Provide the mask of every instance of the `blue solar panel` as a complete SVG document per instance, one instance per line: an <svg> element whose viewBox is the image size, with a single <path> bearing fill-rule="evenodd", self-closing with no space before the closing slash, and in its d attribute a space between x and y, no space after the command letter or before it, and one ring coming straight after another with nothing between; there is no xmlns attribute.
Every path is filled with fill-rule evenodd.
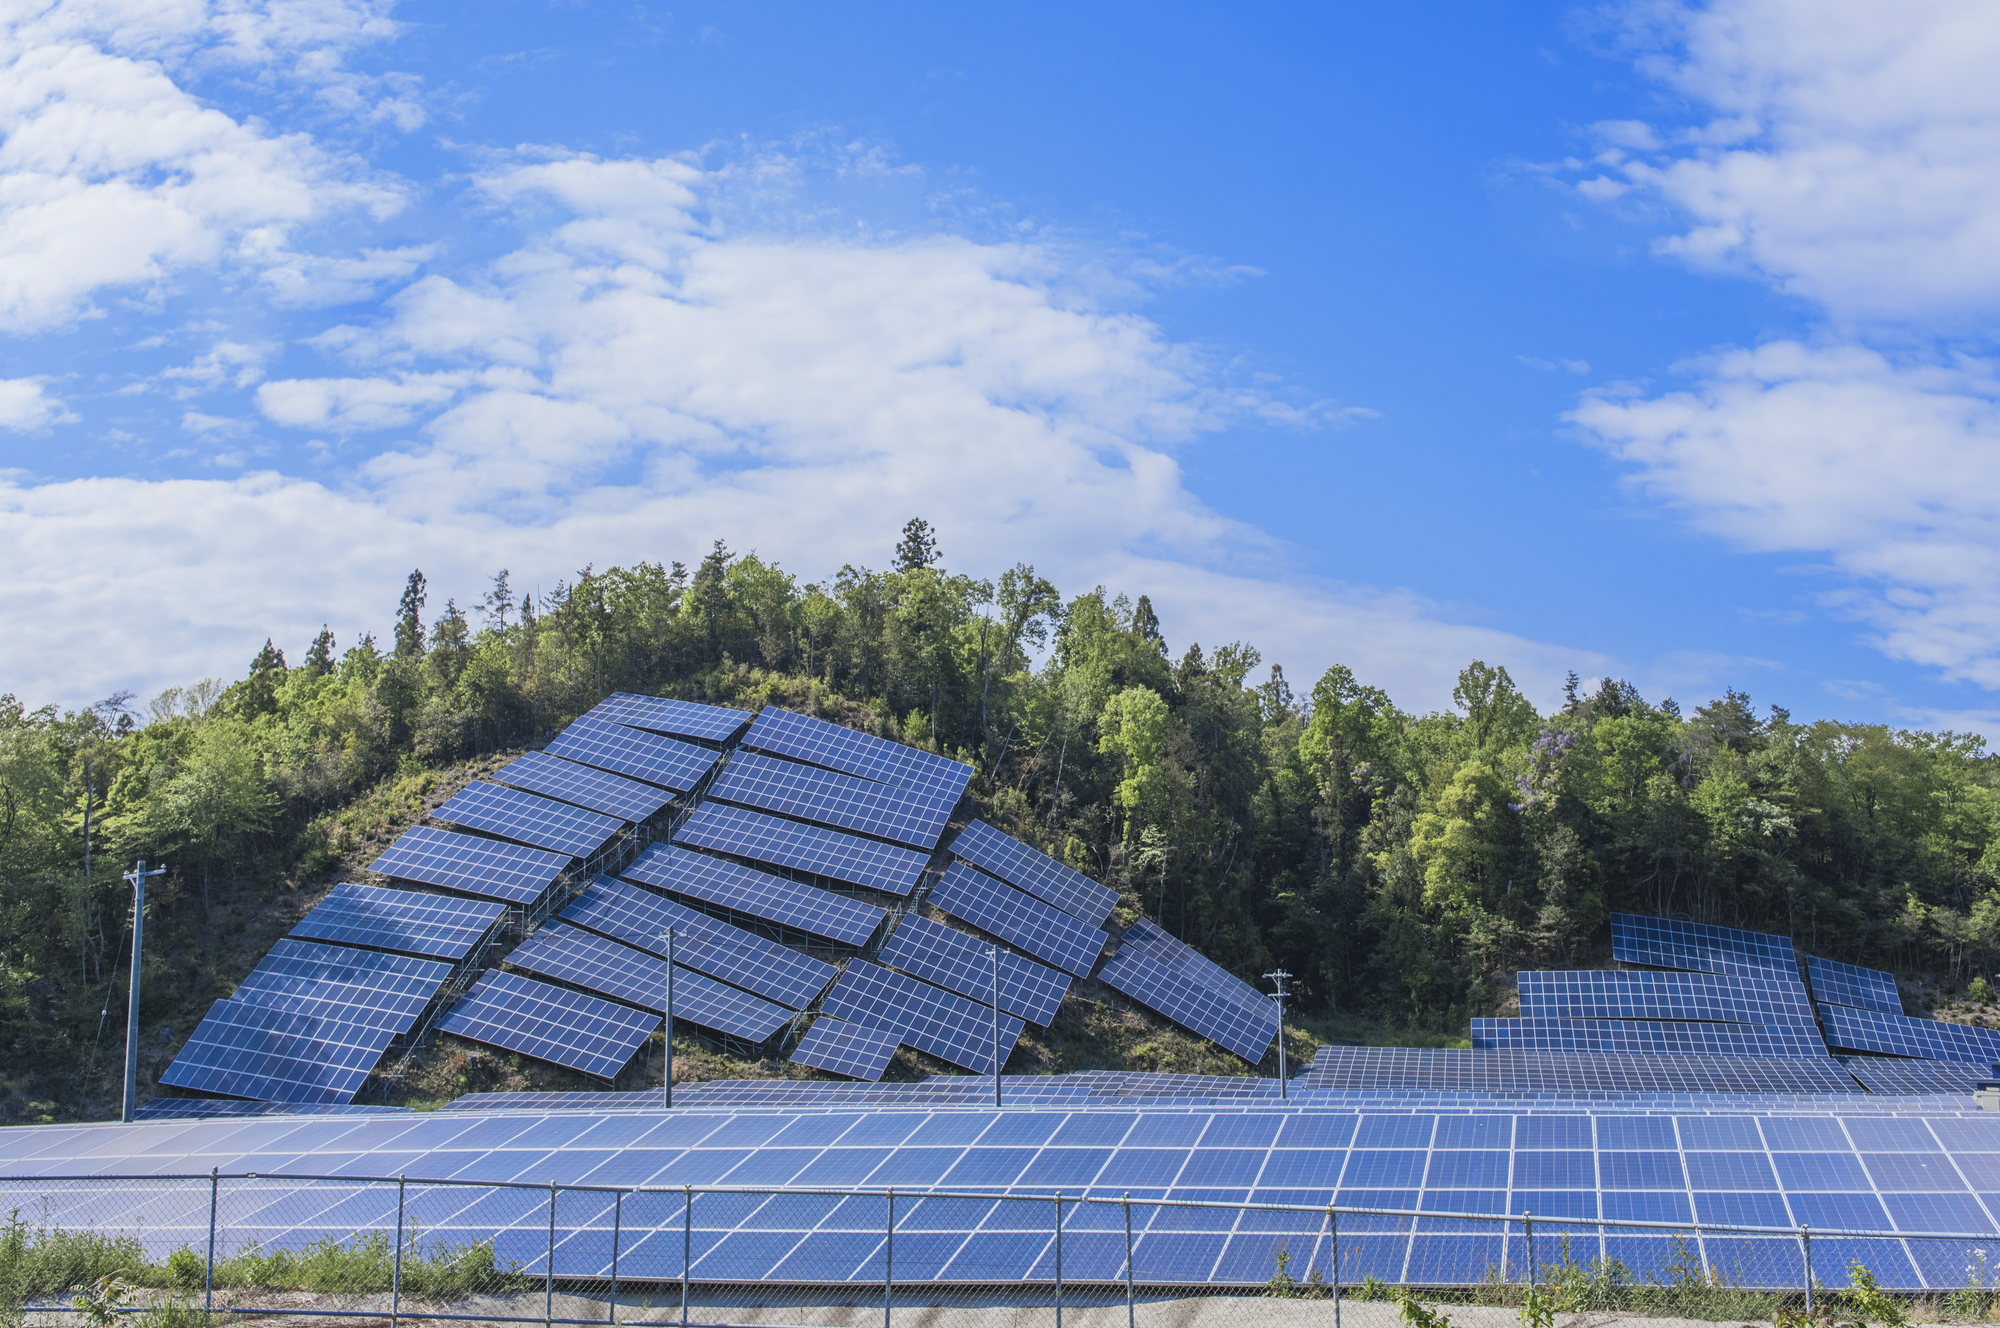
<svg viewBox="0 0 2000 1328"><path fill-rule="evenodd" d="M1767 975L1773 970L1796 977L1797 959L1793 943L1785 937L1717 926L1615 913L1609 916L1615 960L1658 967L1728 974Z"/></svg>
<svg viewBox="0 0 2000 1328"><path fill-rule="evenodd" d="M838 974L834 966L695 911L639 887L599 877L560 916L568 922L657 955L664 955L664 932L671 926L677 934L676 962L795 1010L804 1009Z"/></svg>
<svg viewBox="0 0 2000 1328"><path fill-rule="evenodd" d="M787 815L801 820L868 835L927 851L935 846L956 800L750 752L737 752L710 788L709 798Z"/></svg>
<svg viewBox="0 0 2000 1328"><path fill-rule="evenodd" d="M902 896L909 894L928 861L926 854L748 810L706 802L695 810L674 838L678 842Z"/></svg>
<svg viewBox="0 0 2000 1328"><path fill-rule="evenodd" d="M1016 840L980 820L973 820L950 844L952 854L1094 926L1102 926L1117 906L1118 894L1051 857Z"/></svg>
<svg viewBox="0 0 2000 1328"><path fill-rule="evenodd" d="M1547 1051L1638 1051L1678 1054L1800 1057L1826 1054L1826 1047L1812 1024L1794 1023L1776 1025L1604 1019L1528 1018L1483 1018L1471 1020L1471 1041L1474 1049L1508 1047Z"/></svg>
<svg viewBox="0 0 2000 1328"><path fill-rule="evenodd" d="M465 959L487 937L506 911L497 903L457 899L390 888L340 883L292 929L291 936L457 961Z"/></svg>
<svg viewBox="0 0 2000 1328"><path fill-rule="evenodd" d="M1843 1050L1869 1052L1925 1059L1966 1062L1990 1067L2000 1062L2000 1031L1835 1005L1820 1006L1828 1046Z"/></svg>
<svg viewBox="0 0 2000 1328"><path fill-rule="evenodd" d="M926 895L926 902L1071 974L1088 978L1109 939L1103 931L963 863L954 863Z"/></svg>
<svg viewBox="0 0 2000 1328"><path fill-rule="evenodd" d="M413 1109L377 1104L302 1103L204 1098L178 1098L156 1097L139 1104L133 1113L136 1120L183 1120L272 1116L378 1115L410 1115Z"/></svg>
<svg viewBox="0 0 2000 1328"><path fill-rule="evenodd" d="M1261 1061L1279 1030L1276 1002L1259 997L1263 1010L1224 995L1145 948L1125 944L1097 976L1102 983L1254 1064Z"/></svg>
<svg viewBox="0 0 2000 1328"><path fill-rule="evenodd" d="M612 940L556 922L539 929L506 957L509 966L581 987L657 1013L664 1011L666 962L662 959ZM788 1025L792 1011L687 969L676 962L674 1005L676 1018L753 1042L761 1042Z"/></svg>
<svg viewBox="0 0 2000 1328"><path fill-rule="evenodd" d="M1743 1024L1812 1023L1813 1013L1802 984L1781 975L1727 977L1707 973L1632 971L1523 971L1516 976L1521 1016L1532 1018L1641 1019L1695 1020Z"/></svg>
<svg viewBox="0 0 2000 1328"><path fill-rule="evenodd" d="M928 790L956 801L971 777L971 768L953 760L767 705L743 739L743 746L773 755L787 757L880 782L910 788Z"/></svg>
<svg viewBox="0 0 2000 1328"><path fill-rule="evenodd" d="M504 766L490 778L500 783L560 800L631 823L646 822L673 801L673 794L657 787L540 752L529 752Z"/></svg>
<svg viewBox="0 0 2000 1328"><path fill-rule="evenodd" d="M1814 998L1822 1003L1835 1004L1899 1015L1903 1013L1901 998L1893 976L1889 973L1808 956L1806 963Z"/></svg>
<svg viewBox="0 0 2000 1328"><path fill-rule="evenodd" d="M531 905L540 899L570 862L569 855L419 825L407 831L369 865L371 873L521 905Z"/></svg>
<svg viewBox="0 0 2000 1328"><path fill-rule="evenodd" d="M886 916L886 910L816 887L776 877L727 860L670 845L655 844L620 873L626 879L812 935L857 947L865 945Z"/></svg>
<svg viewBox="0 0 2000 1328"><path fill-rule="evenodd" d="M973 937L918 914L905 915L877 956L881 963L991 1006L993 999L993 953L997 948L1000 971L1000 1008L1044 1028L1051 1022L1071 982L1069 975Z"/></svg>
<svg viewBox="0 0 2000 1328"><path fill-rule="evenodd" d="M978 1073L992 1073L995 1036L993 1009L858 958L850 962L823 1004L824 1012L842 1020L895 1031L901 1043ZM1000 1049L1003 1062L1024 1028L1021 1020L1003 1013L998 1016Z"/></svg>
<svg viewBox="0 0 2000 1328"><path fill-rule="evenodd" d="M488 971L437 1025L440 1031L561 1065L604 1080L614 1079L661 1023L660 1016L507 972Z"/></svg>
<svg viewBox="0 0 2000 1328"><path fill-rule="evenodd" d="M393 1031L230 1000L217 1001L160 1078L162 1085L265 1101L347 1103L361 1089L395 1036Z"/></svg>
<svg viewBox="0 0 2000 1328"><path fill-rule="evenodd" d="M1992 1078L1992 1068L1967 1062L1892 1059L1885 1057L1855 1056L1844 1061L1847 1071L1873 1093L1896 1096L1973 1093L1979 1083Z"/></svg>
<svg viewBox="0 0 2000 1328"><path fill-rule="evenodd" d="M544 749L548 754L650 783L677 792L687 792L704 776L717 759L716 753L699 746L648 733L589 714L574 721Z"/></svg>
<svg viewBox="0 0 2000 1328"><path fill-rule="evenodd" d="M865 1081L878 1081L899 1046L899 1034L862 1024L846 1022L820 1015L792 1054L790 1061Z"/></svg>
<svg viewBox="0 0 2000 1328"><path fill-rule="evenodd" d="M1860 1089L1839 1063L1827 1057L1797 1059L1640 1053L1546 1052L1513 1049L1459 1050L1321 1047L1298 1085L1308 1090L1359 1091L1417 1090L1526 1093L1556 1091L1654 1093L1855 1094Z"/></svg>
<svg viewBox="0 0 2000 1328"><path fill-rule="evenodd" d="M607 843L622 828L619 820L498 784L474 782L431 813L437 819L578 858L588 858Z"/></svg>
<svg viewBox="0 0 2000 1328"><path fill-rule="evenodd" d="M388 1029L396 1036L408 1032L450 975L453 967L445 962L282 938L232 993L232 1000Z"/></svg>
<svg viewBox="0 0 2000 1328"><path fill-rule="evenodd" d="M614 693L589 711L588 717L610 721L669 737L725 744L752 721L752 716L747 712L711 705L624 693Z"/></svg>

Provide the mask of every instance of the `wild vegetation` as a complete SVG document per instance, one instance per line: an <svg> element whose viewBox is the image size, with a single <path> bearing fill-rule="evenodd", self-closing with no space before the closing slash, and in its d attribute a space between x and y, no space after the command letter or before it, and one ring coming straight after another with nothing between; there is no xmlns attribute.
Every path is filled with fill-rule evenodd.
<svg viewBox="0 0 2000 1328"><path fill-rule="evenodd" d="M1502 1009L1516 968L1586 964L1603 951L1606 912L1624 909L1790 933L1810 952L1896 970L1953 1017L1988 1017L1986 974L2000 945L2000 774L1979 736L1793 719L1734 690L1687 709L1614 680L1571 681L1560 706L1542 715L1498 663L1470 662L1446 711L1414 715L1336 662L1301 690L1248 643L1172 646L1149 598L1094 588L1065 595L1024 562L989 580L947 570L930 528L912 521L887 570L846 567L818 583L718 543L698 561L582 571L544 595L520 595L501 571L476 604L432 606L422 572L412 572L388 631L343 644L323 630L295 663L269 642L241 678L172 688L138 711L127 693L75 712L0 698L0 1029L8 1119L56 1118L100 1110L117 1058L128 893L118 874L139 857L171 865L149 894L146 1017L150 1073L335 873L354 870L458 782L544 737L615 689L746 707L780 704L949 754L971 765L980 814L1119 890L1128 918L1143 912L1244 977L1288 969L1303 1016L1385 1022L1415 1039L1454 1040L1470 1015Z"/></svg>

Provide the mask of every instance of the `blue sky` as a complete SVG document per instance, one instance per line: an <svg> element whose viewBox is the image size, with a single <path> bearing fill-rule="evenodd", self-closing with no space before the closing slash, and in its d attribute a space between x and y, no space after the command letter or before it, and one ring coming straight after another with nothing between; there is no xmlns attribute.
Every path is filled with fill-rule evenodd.
<svg viewBox="0 0 2000 1328"><path fill-rule="evenodd" d="M465 603L501 565L527 586L636 557L693 560L718 536L816 579L851 561L882 565L908 516L932 520L953 568L987 575L1028 560L1072 594L1097 582L1159 602L1172 646L1249 639L1300 685L1341 661L1417 710L1445 706L1454 672L1474 656L1505 664L1546 706L1571 668L1698 704L1731 685L1804 716L1992 729L2000 677L1992 316L2000 295L2000 93L1990 85L2000 17L1975 3L1340 6L1015 6L999 17L907 6L102 1L28 6L0 29L0 540L15 573L1 591L0 690L71 704L240 670L268 633L295 655L324 620L343 641L385 624L410 565Z"/></svg>

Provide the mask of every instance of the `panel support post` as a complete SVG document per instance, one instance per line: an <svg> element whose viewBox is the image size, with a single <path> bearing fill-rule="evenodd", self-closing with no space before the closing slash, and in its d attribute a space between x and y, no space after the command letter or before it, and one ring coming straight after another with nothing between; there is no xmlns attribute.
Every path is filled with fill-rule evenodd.
<svg viewBox="0 0 2000 1328"><path fill-rule="evenodd" d="M683 1272L681 1280L681 1328L688 1328L689 1284L691 1268L691 1216L692 1186L684 1186L684 1231Z"/></svg>
<svg viewBox="0 0 2000 1328"><path fill-rule="evenodd" d="M212 1307L217 1221L219 1202L219 1167L211 1167L211 1202L210 1206L204 1312L211 1313Z"/></svg>
<svg viewBox="0 0 2000 1328"><path fill-rule="evenodd" d="M1130 1192L1125 1192L1122 1198L1125 1242L1125 1275L1128 1328L1135 1328L1134 1319L1134 1260Z"/></svg>
<svg viewBox="0 0 2000 1328"><path fill-rule="evenodd" d="M884 1308L884 1328L890 1328L893 1299L893 1244L895 1225L895 1199L893 1186L886 1191L887 1211L885 1227Z"/></svg>
<svg viewBox="0 0 2000 1328"><path fill-rule="evenodd" d="M1799 1228L1799 1237L1802 1256L1806 1309L1809 1315L1814 1307L1813 1274L1810 1246L1809 1226L1801 1224Z"/></svg>
<svg viewBox="0 0 2000 1328"><path fill-rule="evenodd" d="M608 1322L615 1325L619 1282L618 1274L619 1251L622 1229L622 1190L615 1190L614 1195L614 1220L612 1254L610 1274L611 1284L609 1301Z"/></svg>
<svg viewBox="0 0 2000 1328"><path fill-rule="evenodd" d="M549 1187L547 1266L545 1273L545 1328L552 1328L553 1314L552 1310L556 1236L556 1210L557 1186L553 1180Z"/></svg>

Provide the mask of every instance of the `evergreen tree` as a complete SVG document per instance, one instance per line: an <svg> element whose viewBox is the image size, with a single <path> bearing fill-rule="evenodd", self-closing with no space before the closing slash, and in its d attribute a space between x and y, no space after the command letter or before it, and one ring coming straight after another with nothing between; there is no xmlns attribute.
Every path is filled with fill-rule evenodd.
<svg viewBox="0 0 2000 1328"><path fill-rule="evenodd" d="M399 659L420 659L424 649L421 611L425 602L426 580L422 571L418 569L411 572L399 605L396 628L394 656Z"/></svg>
<svg viewBox="0 0 2000 1328"><path fill-rule="evenodd" d="M311 676L324 677L332 673L336 644L334 634L323 624L322 630L315 638L308 652L303 666Z"/></svg>
<svg viewBox="0 0 2000 1328"><path fill-rule="evenodd" d="M942 559L931 527L923 519L912 519L906 525L894 554L894 571L906 573L929 567L938 563Z"/></svg>

